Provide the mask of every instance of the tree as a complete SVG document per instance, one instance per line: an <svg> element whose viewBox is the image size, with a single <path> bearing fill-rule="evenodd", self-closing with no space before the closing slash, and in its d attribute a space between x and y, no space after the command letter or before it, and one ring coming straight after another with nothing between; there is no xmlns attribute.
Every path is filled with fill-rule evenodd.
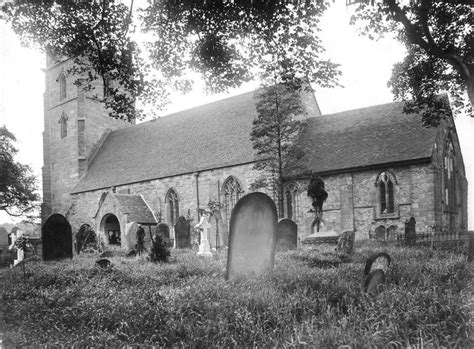
<svg viewBox="0 0 474 349"><path fill-rule="evenodd" d="M189 72L197 73L204 79L208 92L219 92L259 77L262 71L266 70L268 59L275 61L271 51L278 45L280 51L277 73L283 80L292 79L304 71L308 80L326 86L334 85L338 66L321 57L324 51L317 36L319 17L329 4L322 0L279 0L270 2L266 0L223 0L189 1L170 0L150 1L142 16L144 29L155 38L148 44L152 66L148 65L132 36L133 0L129 2L130 6L110 0L17 0L4 6L4 16L25 44L42 48L56 58L72 57L75 64L71 72L78 76L77 83L87 89L93 89L92 82L101 77L105 85L108 78L119 81L121 88L112 88L105 104L112 109L111 116L119 118L131 118L135 116L134 103L138 97L159 107L165 106L171 91L187 92L192 88L193 80L189 78Z"/></svg>
<svg viewBox="0 0 474 349"><path fill-rule="evenodd" d="M402 62L395 64L389 84L397 100L405 100L405 113L422 113L424 124L434 126L449 113L449 107L443 99L438 97L439 93L446 91L450 93L455 111L471 114L474 103L474 43L473 32L474 14L472 1L466 0L451 1L443 0L414 0L410 1L385 0L377 2L363 1L350 22L361 24L361 32L374 40L388 33L395 33L397 39L406 46L407 54Z"/></svg>
<svg viewBox="0 0 474 349"><path fill-rule="evenodd" d="M15 136L4 126L0 128L0 211L3 211L12 216L18 217L28 215L37 208L37 203L39 196L36 191L36 178L33 174L31 168L14 160L17 150L13 144L16 140Z"/></svg>
<svg viewBox="0 0 474 349"><path fill-rule="evenodd" d="M301 90L287 85L280 84L263 88L256 92L257 96L257 101L256 105L258 117L253 122L253 126L251 134L251 140L256 153L256 162L254 166L255 170L262 171L262 175L258 177L251 185L251 190L255 190L261 188L268 188L277 199L279 214L282 218L284 210L283 200L284 194L284 187L283 168L285 164L289 160L290 152L295 139L299 134L306 123L302 120L296 118L303 113L303 107L300 95ZM294 149L290 156L295 156Z"/></svg>

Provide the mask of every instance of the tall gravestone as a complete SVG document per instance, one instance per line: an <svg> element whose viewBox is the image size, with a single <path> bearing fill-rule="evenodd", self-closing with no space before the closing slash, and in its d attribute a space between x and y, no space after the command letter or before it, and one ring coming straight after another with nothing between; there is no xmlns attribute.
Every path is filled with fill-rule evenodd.
<svg viewBox="0 0 474 349"><path fill-rule="evenodd" d="M134 222L128 222L125 228L125 238L123 242L122 241L122 245L127 251L134 250L135 250L135 246L137 242L137 239L136 234L139 228L138 223Z"/></svg>
<svg viewBox="0 0 474 349"><path fill-rule="evenodd" d="M163 241L168 245L170 244L170 231L169 227L166 223L162 222L160 222L156 227L155 231L155 235L160 236Z"/></svg>
<svg viewBox="0 0 474 349"><path fill-rule="evenodd" d="M174 227L175 231L176 248L191 248L191 227L189 223L184 216L180 216L177 221L177 222Z"/></svg>
<svg viewBox="0 0 474 349"><path fill-rule="evenodd" d="M386 228L383 226L378 226L375 230L375 239L380 240L385 240L386 236Z"/></svg>
<svg viewBox="0 0 474 349"><path fill-rule="evenodd" d="M66 218L60 214L52 214L43 225L41 233L42 237L43 250L42 251L44 260L52 260L64 258L73 258L72 230L70 225Z"/></svg>
<svg viewBox="0 0 474 349"><path fill-rule="evenodd" d="M278 222L277 237L277 249L282 250L291 250L296 249L297 245L297 224L290 219L284 218Z"/></svg>
<svg viewBox="0 0 474 349"><path fill-rule="evenodd" d="M414 246L416 242L416 222L415 220L412 216L405 224L405 242L407 246Z"/></svg>
<svg viewBox="0 0 474 349"><path fill-rule="evenodd" d="M273 268L276 242L277 226L277 212L275 204L270 197L263 193L256 192L243 196L237 203L232 212L230 221L229 246L226 275L226 279L252 274L260 274Z"/></svg>

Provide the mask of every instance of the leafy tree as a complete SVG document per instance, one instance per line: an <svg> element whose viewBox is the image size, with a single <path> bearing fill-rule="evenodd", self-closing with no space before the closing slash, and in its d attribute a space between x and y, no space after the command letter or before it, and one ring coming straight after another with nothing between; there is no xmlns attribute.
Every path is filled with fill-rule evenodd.
<svg viewBox="0 0 474 349"><path fill-rule="evenodd" d="M474 47L473 28L474 18L473 3L469 0L448 1L444 0L417 0L409 1L385 0L376 2L372 1L356 1L362 3L350 22L360 24L361 32L374 40L388 33L395 33L397 39L406 46L407 54L402 62L395 64L389 84L397 100L405 100L405 113L417 112L423 114L423 120L426 125L436 125L450 111L444 99L436 97L440 92L447 91L453 98L455 111L471 114L474 103L474 64L473 59Z"/></svg>
<svg viewBox="0 0 474 349"><path fill-rule="evenodd" d="M289 160L291 147L294 141L306 123L301 119L297 119L303 112L303 106L300 96L301 90L287 85L280 84L263 88L256 92L257 96L257 101L256 105L258 116L253 122L253 126L251 134L251 140L256 153L256 162L253 168L263 173L251 185L251 190L262 188L266 188L270 190L277 199L280 217L284 215L283 200L284 195L283 188L283 168L286 162ZM292 150L291 156L296 156Z"/></svg>
<svg viewBox="0 0 474 349"><path fill-rule="evenodd" d="M14 135L4 126L0 128L0 210L5 212L11 216L19 217L27 215L32 213L36 207L39 196L36 191L36 178L32 173L31 168L14 160L17 150L14 146L16 139Z"/></svg>
<svg viewBox="0 0 474 349"><path fill-rule="evenodd" d="M151 62L156 71L152 73L137 44L133 39L133 0L125 3L111 0L18 0L4 6L4 16L25 44L42 48L58 59L69 56L75 61L71 72L77 76L77 83L87 89L93 89L92 82L101 78L106 86L107 79L118 80L119 87L109 89L110 97L106 99L106 105L112 109L111 115L120 118L134 118L134 102L139 97L160 107L166 105L170 91L190 91L193 82L187 73L196 72L204 79L208 92L219 92L241 84L271 71L272 76L276 72L281 81L291 80L298 76L303 76L311 82L317 82L324 86L334 85L338 66L321 57L324 51L317 36L319 17L329 4L322 0L291 1L285 0L223 0L189 1L170 0L150 1L142 16L144 29L155 36L149 46ZM278 67L273 66L276 59Z"/></svg>

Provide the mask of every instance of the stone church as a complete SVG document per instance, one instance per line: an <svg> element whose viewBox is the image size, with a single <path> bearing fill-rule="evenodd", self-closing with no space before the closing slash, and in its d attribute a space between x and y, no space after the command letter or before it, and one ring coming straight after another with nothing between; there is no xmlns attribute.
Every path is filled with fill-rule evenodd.
<svg viewBox="0 0 474 349"><path fill-rule="evenodd" d="M76 233L82 224L89 224L111 244L120 244L127 224L134 221L151 229L161 220L170 226L172 238L174 225L182 215L193 226L199 222L200 209L206 209L210 200L220 203L220 220L214 222L210 237L211 247L225 243L215 232L227 233L232 209L239 198L249 192L250 185L257 175L253 168L255 160L250 138L253 119L257 116L253 91L139 124L131 124L108 117L102 102L102 89L99 84L93 92L85 92L74 84L75 78L67 74L68 61L58 63L48 59L45 72L44 117L43 220L55 212L65 215ZM323 207L322 231L341 232L352 229L360 236L368 236L378 229L384 229L392 235L403 231L405 222L411 217L415 218L418 231L437 229L467 230L467 182L457 132L451 115L437 128L423 128L420 117L402 113L403 105L397 102L322 116L314 95L303 96L307 124L295 145L302 151L285 170L284 216L298 223L298 240L314 233L314 213L310 213L311 201L306 192L311 174L317 174L324 182L328 197Z"/></svg>

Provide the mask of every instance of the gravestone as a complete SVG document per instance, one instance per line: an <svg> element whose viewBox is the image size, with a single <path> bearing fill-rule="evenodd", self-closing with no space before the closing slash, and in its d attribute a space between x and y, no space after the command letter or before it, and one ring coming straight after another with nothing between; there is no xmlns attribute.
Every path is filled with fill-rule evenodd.
<svg viewBox="0 0 474 349"><path fill-rule="evenodd" d="M368 275L372 272L379 269L385 271L383 272L387 272L389 267L391 263L391 258L388 254L384 252L380 252L369 257L366 261L364 272L364 275Z"/></svg>
<svg viewBox="0 0 474 349"><path fill-rule="evenodd" d="M184 216L180 216L177 221L177 222L174 227L175 231L176 248L191 248L191 227L189 223Z"/></svg>
<svg viewBox="0 0 474 349"><path fill-rule="evenodd" d="M386 236L386 228L383 226L378 226L375 230L375 239L380 240L385 240Z"/></svg>
<svg viewBox="0 0 474 349"><path fill-rule="evenodd" d="M405 224L405 242L407 246L414 246L416 242L416 222L415 220L412 216Z"/></svg>
<svg viewBox="0 0 474 349"><path fill-rule="evenodd" d="M352 254L354 250L355 231L346 231L341 234L341 235L338 240L338 244L336 250L345 254Z"/></svg>
<svg viewBox="0 0 474 349"><path fill-rule="evenodd" d="M102 268L107 268L111 266L111 264L110 260L106 259L107 258L103 258L96 261L95 264L96 265Z"/></svg>
<svg viewBox="0 0 474 349"><path fill-rule="evenodd" d="M397 228L394 224L387 229L387 239L390 240L395 240L396 238L396 232Z"/></svg>
<svg viewBox="0 0 474 349"><path fill-rule="evenodd" d="M197 254L201 256L212 256L212 254L210 250L210 247L208 238L211 226L209 222L209 216L205 213L201 218L199 223L195 226L200 232L200 241L199 250Z"/></svg>
<svg viewBox="0 0 474 349"><path fill-rule="evenodd" d="M277 232L277 249L282 250L291 250L296 249L297 245L297 224L291 220L286 218L282 218L278 223Z"/></svg>
<svg viewBox="0 0 474 349"><path fill-rule="evenodd" d="M385 272L381 269L377 269L370 273L367 277L365 281L364 288L366 293L370 295L375 295L379 293L382 289L385 282Z"/></svg>
<svg viewBox="0 0 474 349"><path fill-rule="evenodd" d="M469 234L469 245L468 258L468 262L473 262L474 260L474 232L470 231Z"/></svg>
<svg viewBox="0 0 474 349"><path fill-rule="evenodd" d="M255 192L243 196L237 203L232 211L230 222L229 245L226 275L226 279L253 274L259 274L273 269L276 242L277 226L277 212L275 204L270 197L263 193Z"/></svg>
<svg viewBox="0 0 474 349"><path fill-rule="evenodd" d="M155 231L155 235L156 235L160 236L163 241L169 246L170 244L170 231L169 227L166 223L162 222L160 222L156 227Z"/></svg>
<svg viewBox="0 0 474 349"><path fill-rule="evenodd" d="M125 228L125 238L123 242L122 241L122 245L125 249L127 251L135 250L135 246L137 242L137 233L139 226L137 222L128 222Z"/></svg>
<svg viewBox="0 0 474 349"><path fill-rule="evenodd" d="M73 258L72 230L70 225L66 218L60 214L52 214L43 225L41 230L43 249L43 260L53 260L63 258Z"/></svg>

